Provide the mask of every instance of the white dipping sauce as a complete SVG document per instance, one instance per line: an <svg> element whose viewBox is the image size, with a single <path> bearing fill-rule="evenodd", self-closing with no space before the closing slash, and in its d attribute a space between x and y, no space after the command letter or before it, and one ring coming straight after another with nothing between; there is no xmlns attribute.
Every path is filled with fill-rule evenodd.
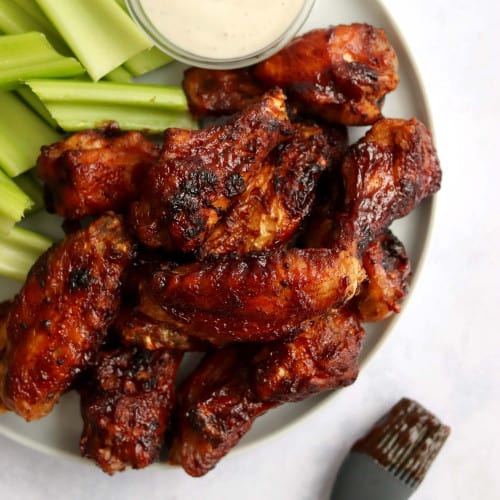
<svg viewBox="0 0 500 500"><path fill-rule="evenodd" d="M141 3L145 13L151 22L164 37L181 49L195 55L212 59L225 59L241 57L253 54L267 47L283 35L300 13L305 0L142 0Z"/></svg>

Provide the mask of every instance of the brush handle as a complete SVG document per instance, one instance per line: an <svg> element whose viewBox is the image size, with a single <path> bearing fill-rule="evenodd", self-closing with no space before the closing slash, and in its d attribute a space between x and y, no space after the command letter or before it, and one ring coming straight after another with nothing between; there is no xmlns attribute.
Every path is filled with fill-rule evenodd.
<svg viewBox="0 0 500 500"><path fill-rule="evenodd" d="M378 464L367 454L355 452L351 452L346 458L341 467L337 476L330 498L330 500L407 500L415 490L411 487L400 480Z"/></svg>

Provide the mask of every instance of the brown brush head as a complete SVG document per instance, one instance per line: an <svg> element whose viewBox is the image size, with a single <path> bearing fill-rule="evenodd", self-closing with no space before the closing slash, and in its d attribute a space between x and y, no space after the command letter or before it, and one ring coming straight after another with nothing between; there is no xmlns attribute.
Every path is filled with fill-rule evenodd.
<svg viewBox="0 0 500 500"><path fill-rule="evenodd" d="M421 483L434 459L446 440L450 432L450 427L444 425L417 402L404 398L391 409L382 419L378 421L368 434L353 445L352 451L368 454L378 463L410 486L415 488Z"/></svg>

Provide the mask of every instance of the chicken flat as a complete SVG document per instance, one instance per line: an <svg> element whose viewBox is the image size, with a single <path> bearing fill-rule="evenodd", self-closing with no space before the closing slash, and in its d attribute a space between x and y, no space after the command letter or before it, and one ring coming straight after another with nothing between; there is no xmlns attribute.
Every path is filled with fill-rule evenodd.
<svg viewBox="0 0 500 500"><path fill-rule="evenodd" d="M255 341L262 342L289 336L296 326L303 321L324 313L332 308L339 308L353 297L365 276L360 259L349 249L338 250L320 249L292 249L280 251L251 253L240 257L227 256L204 263L195 263L181 266L172 271L162 270L154 273L142 283L139 310L146 315L164 323L183 333L208 340L216 344L225 341Z"/></svg>
<svg viewBox="0 0 500 500"><path fill-rule="evenodd" d="M263 97L261 101L224 124L197 131L170 129L166 131L162 153L157 163L150 169L143 185L142 197L132 205L129 220L136 235L143 244L153 248L162 247L168 250L190 251L196 249L205 239L217 223L233 204L235 199L245 191L248 178L257 171L265 157L292 132L285 108L285 95L279 90L274 90Z"/></svg>
<svg viewBox="0 0 500 500"><path fill-rule="evenodd" d="M77 133L53 145L43 147L37 162L37 174L44 183L46 204L48 209L68 219L81 219L87 216L101 214L109 210L122 213L138 195L140 183L150 165L156 160L159 154L159 148L139 132L121 132L116 125L99 130L89 130Z"/></svg>
<svg viewBox="0 0 500 500"><path fill-rule="evenodd" d="M351 384L356 379L358 371L358 357L364 333L355 316L345 310L326 317L307 322L301 327L302 331L292 342L271 342L260 347L256 345L230 346L206 356L200 365L181 387L179 394L179 403L174 420L175 434L169 457L171 463L180 464L190 475L201 476L214 467L220 459L230 451L251 427L255 419L273 407L288 401L299 401L314 393Z"/></svg>
<svg viewBox="0 0 500 500"><path fill-rule="evenodd" d="M151 352L133 348L121 348L108 352L100 352L95 364L87 375L85 383L81 389L81 411L84 422L84 426L80 442L81 455L93 459L101 469L110 474L123 470L127 467L143 468L152 463L158 456L174 402L174 381L182 357L180 353L161 350Z"/></svg>
<svg viewBox="0 0 500 500"><path fill-rule="evenodd" d="M0 391L7 406L27 420L38 419L50 412L62 393L68 389L75 378L88 364L97 352L101 342L120 304L121 275L132 258L132 244L125 232L122 219L114 215L104 215L87 227L67 237L40 257L30 272L26 282L16 298L7 322L7 373Z"/></svg>

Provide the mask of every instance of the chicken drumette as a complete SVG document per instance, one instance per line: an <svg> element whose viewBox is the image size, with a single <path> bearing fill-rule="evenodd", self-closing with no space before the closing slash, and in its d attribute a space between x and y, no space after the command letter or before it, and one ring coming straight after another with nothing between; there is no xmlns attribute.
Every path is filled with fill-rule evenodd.
<svg viewBox="0 0 500 500"><path fill-rule="evenodd" d="M341 168L341 172L336 172L329 179L331 196L322 196L319 205L315 207L307 227L302 236L303 244L308 247L323 248L337 245L339 241L356 241L360 249L367 245L395 220L407 215L425 199L437 191L440 187L441 171L439 162L430 132L419 120L413 118L409 120L391 119L382 119L375 123L363 138L349 148Z"/></svg>
<svg viewBox="0 0 500 500"><path fill-rule="evenodd" d="M121 277L132 256L132 245L127 235L121 217L109 214L102 216L86 228L67 237L40 257L31 270L26 282L16 298L7 322L6 374L0 390L6 406L28 420L38 419L50 412L62 393L68 389L77 375L87 366L97 352L106 332L120 304Z"/></svg>

